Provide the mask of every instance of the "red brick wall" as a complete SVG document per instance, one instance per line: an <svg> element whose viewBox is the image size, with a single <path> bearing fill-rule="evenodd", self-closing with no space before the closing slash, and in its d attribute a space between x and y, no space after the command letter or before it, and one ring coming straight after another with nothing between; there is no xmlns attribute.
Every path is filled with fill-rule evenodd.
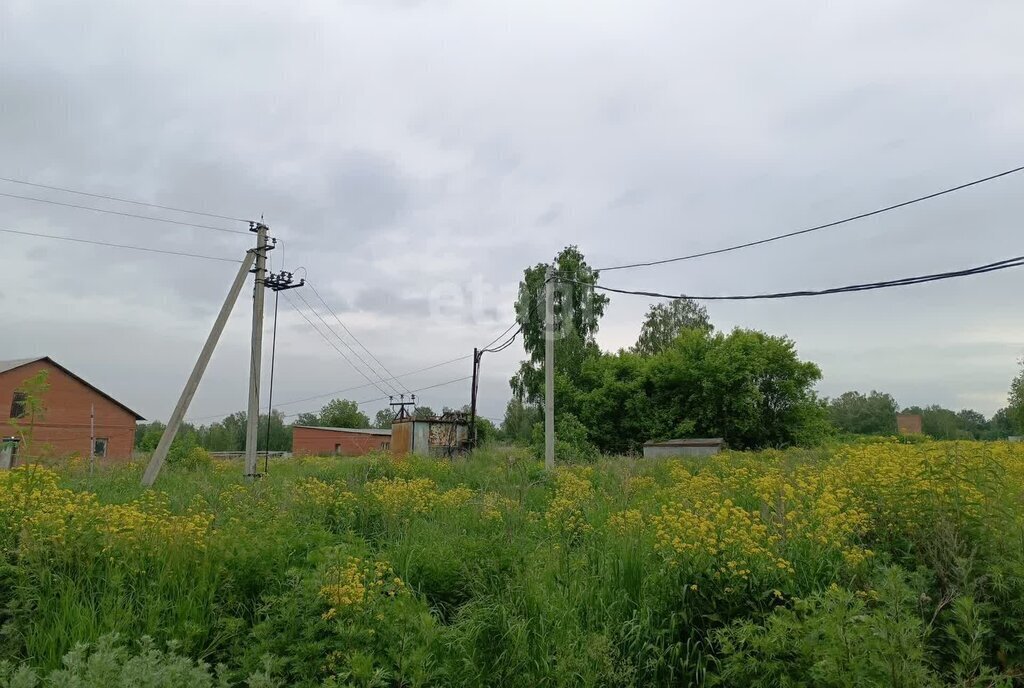
<svg viewBox="0 0 1024 688"><path fill-rule="evenodd" d="M19 434L11 422L10 413L15 389L43 369L49 370L49 390L42 396L46 411L44 418L34 423L34 448L29 448L30 454L60 457L76 452L85 457L90 456L90 405L95 406L95 437L108 439L107 460L130 460L134 445L136 422L134 415L46 361L39 361L0 374L0 434L6 436Z"/></svg>
<svg viewBox="0 0 1024 688"><path fill-rule="evenodd" d="M296 455L330 455L337 454L345 456L357 456L385 448L389 445L391 437L387 436L316 428L296 427L293 430L293 441L292 452Z"/></svg>
<svg viewBox="0 0 1024 688"><path fill-rule="evenodd" d="M923 433L923 420L921 415L917 414L898 414L897 419L898 433L906 435L915 435Z"/></svg>

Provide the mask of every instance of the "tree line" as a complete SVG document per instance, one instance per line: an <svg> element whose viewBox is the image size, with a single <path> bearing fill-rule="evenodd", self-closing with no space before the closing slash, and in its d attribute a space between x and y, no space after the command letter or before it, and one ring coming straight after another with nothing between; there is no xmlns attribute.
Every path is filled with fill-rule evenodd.
<svg viewBox="0 0 1024 688"><path fill-rule="evenodd" d="M592 289L599 275L574 245L557 255L554 264L559 286L555 294L556 354L555 384L557 452L568 455L639 452L644 441L688 437L721 437L731 448L742 449L812 445L842 434L896 435L896 415L901 409L890 394L849 392L833 399L818 398L814 388L822 376L818 365L798 358L793 340L739 327L729 332L716 331L704 307L685 297L649 307L634 346L614 352L602 352L594 340L609 300ZM544 308L539 293L543 290L547 265L539 264L523 271L516 308L527 356L509 382L513 394L501 430L507 438L540 447L544 387ZM924 433L938 439L997 439L1024 432L1024 363L1011 387L1008 406L988 418L972 409L953 411L936 405L904 407L902 412L921 414Z"/></svg>
<svg viewBox="0 0 1024 688"><path fill-rule="evenodd" d="M614 352L601 351L595 337L610 299L593 288L599 276L575 245L560 251L553 264L558 276L554 304L557 338L555 343L556 449L560 456L576 457L639 452L646 441L691 437L720 437L734 450L813 445L840 434L895 435L898 404L889 393L849 391L833 399L820 398L814 389L823 375L815 363L799 359L793 340L751 329L715 330L706 308L685 297L649 307L634 345ZM500 427L478 416L478 437L542 446L542 410L544 394L544 294L547 265L537 264L524 270L515 307L527 357L509 381L512 394ZM1021 371L1011 384L1008 405L989 418L971 409L955 411L935 405L905 407L901 411L921 415L924 433L938 439L996 439L1024 433L1024 361ZM317 412L299 413L290 424L280 411L260 418L259 448L271 451L289 451L294 425L358 428L389 428L394 417L392 408L382 408L371 418L352 400L332 399ZM243 451L247 415L240 411L210 425L185 424L178 437L210 451ZM138 426L136 448L151 452L164 428L161 422ZM419 406L413 413L420 418L435 416L431 407Z"/></svg>
<svg viewBox="0 0 1024 688"><path fill-rule="evenodd" d="M901 407L891 394L872 390L869 394L850 391L828 401L829 418L838 432L851 434L874 435L893 435L897 433L896 418L897 413L920 415L922 419L922 432L932 438L949 440L960 439L991 440L1006 438L1021 431L1020 416L1014 413L1013 405L997 410L990 419L974 409L951 410L938 405Z"/></svg>

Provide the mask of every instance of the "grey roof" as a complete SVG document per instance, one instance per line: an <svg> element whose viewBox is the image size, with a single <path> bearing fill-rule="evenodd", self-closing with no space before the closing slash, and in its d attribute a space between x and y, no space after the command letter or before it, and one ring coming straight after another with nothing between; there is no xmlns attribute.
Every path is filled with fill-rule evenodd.
<svg viewBox="0 0 1024 688"><path fill-rule="evenodd" d="M15 360L0 361L0 373L9 371L37 361L44 360L46 357L36 357L38 358L14 359Z"/></svg>
<svg viewBox="0 0 1024 688"><path fill-rule="evenodd" d="M341 432L386 436L391 436L392 432L390 429L356 428L350 428L330 427L303 425L294 425L295 428L303 428Z"/></svg>
<svg viewBox="0 0 1024 688"><path fill-rule="evenodd" d="M662 441L648 441L643 446L673 446L696 447L707 447L720 446L724 443L722 438L686 438L682 439L673 439Z"/></svg>
<svg viewBox="0 0 1024 688"><path fill-rule="evenodd" d="M136 420L145 420L145 418L124 404L82 378L48 356L41 356L33 358L8 360L9 361L0 361L0 373L7 372L35 362L45 361L64 372L66 374L128 412L135 416Z"/></svg>

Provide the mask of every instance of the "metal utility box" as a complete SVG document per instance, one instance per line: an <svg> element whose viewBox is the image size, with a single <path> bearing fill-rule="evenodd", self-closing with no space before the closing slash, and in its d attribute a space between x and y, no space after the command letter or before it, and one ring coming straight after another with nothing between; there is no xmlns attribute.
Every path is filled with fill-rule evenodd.
<svg viewBox="0 0 1024 688"><path fill-rule="evenodd" d="M0 440L0 469L7 470L11 469L15 464L16 460L17 450L20 440L16 437L5 437Z"/></svg>
<svg viewBox="0 0 1024 688"><path fill-rule="evenodd" d="M450 456L465 449L469 444L468 421L460 414L447 414L440 417L417 419L412 418L396 419L392 425L390 450L397 456L412 454L424 456Z"/></svg>

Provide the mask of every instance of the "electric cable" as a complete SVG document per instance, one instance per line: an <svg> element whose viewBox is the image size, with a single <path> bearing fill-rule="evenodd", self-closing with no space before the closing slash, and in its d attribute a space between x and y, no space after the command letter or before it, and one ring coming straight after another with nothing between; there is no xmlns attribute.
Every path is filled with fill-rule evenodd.
<svg viewBox="0 0 1024 688"><path fill-rule="evenodd" d="M240 263L240 260L230 258L161 249L85 239L17 230L7 229L0 229L0 232L10 234L65 241L100 246L171 255L234 263Z"/></svg>
<svg viewBox="0 0 1024 688"><path fill-rule="evenodd" d="M380 361L349 329L316 289L307 279L306 284L335 319L344 330L360 348L361 347L389 378L394 378L393 374ZM399 386L400 384L407 394L411 391L399 381ZM387 379L375 371L372 371L383 380ZM370 366L363 361L365 365L372 370ZM401 393L396 389L396 393ZM360 357L360 361L364 360ZM394 386L390 385L394 390Z"/></svg>
<svg viewBox="0 0 1024 688"><path fill-rule="evenodd" d="M329 330L346 349L368 370L373 377L363 375L368 381L375 382L382 382L390 388L392 394L401 394L396 387L383 379L349 343L308 303L302 295L297 293L298 297L306 306Z"/></svg>
<svg viewBox="0 0 1024 688"><path fill-rule="evenodd" d="M7 177L0 177L0 181L27 186L112 201L194 215L239 222L256 222L254 220L239 218L201 211L193 210L112 196L38 183Z"/></svg>
<svg viewBox="0 0 1024 688"><path fill-rule="evenodd" d="M895 204L816 226L722 248L671 258L597 268L598 272L646 267L710 256L756 246L833 227L898 209L948 194L1023 171L1024 165L999 173Z"/></svg>
<svg viewBox="0 0 1024 688"><path fill-rule="evenodd" d="M801 290L785 292L742 295L712 296L705 296L681 294L675 295L650 291L621 289L595 284L588 284L573 280L563 280L570 283L614 293L645 296L655 298L679 299L683 298L700 301L725 301L762 300L817 296L866 291L912 285L970 276L1012 268L1024 266L1024 255L971 268L912 277L857 284L820 290Z"/></svg>
<svg viewBox="0 0 1024 688"><path fill-rule="evenodd" d="M373 382L345 388L292 400L276 403L277 407L285 406L333 396L373 386ZM394 379L407 377L472 358L472 354L459 357L438 363L415 370L400 374ZM188 419L189 423L216 418L223 418L234 412L225 412L218 414L212 414ZM287 417L296 414L286 414Z"/></svg>
<svg viewBox="0 0 1024 688"><path fill-rule="evenodd" d="M30 201L95 212L170 224L205 229L234 234L249 235L248 230L237 230L214 226L194 223L184 221L126 212L68 203L53 200L0 192L0 196L10 198Z"/></svg>
<svg viewBox="0 0 1024 688"><path fill-rule="evenodd" d="M299 314L345 361L371 384L375 387L383 394L388 394L377 382L365 374L362 369L355 365L349 357L326 335L317 328L314 324L290 298L286 293L285 299ZM311 312L337 337L337 335L320 315L314 311ZM298 298L302 299L301 294Z"/></svg>

